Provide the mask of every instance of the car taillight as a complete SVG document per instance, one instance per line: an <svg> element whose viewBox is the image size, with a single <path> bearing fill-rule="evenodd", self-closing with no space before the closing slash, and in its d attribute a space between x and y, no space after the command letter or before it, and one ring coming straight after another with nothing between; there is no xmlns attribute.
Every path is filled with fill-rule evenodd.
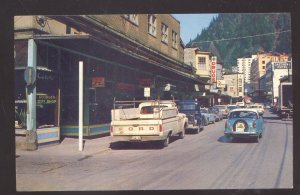
<svg viewBox="0 0 300 195"><path fill-rule="evenodd" d="M162 132L163 132L163 127L160 123L159 127L159 131Z"/></svg>
<svg viewBox="0 0 300 195"><path fill-rule="evenodd" d="M253 122L253 128L256 128L256 122Z"/></svg>

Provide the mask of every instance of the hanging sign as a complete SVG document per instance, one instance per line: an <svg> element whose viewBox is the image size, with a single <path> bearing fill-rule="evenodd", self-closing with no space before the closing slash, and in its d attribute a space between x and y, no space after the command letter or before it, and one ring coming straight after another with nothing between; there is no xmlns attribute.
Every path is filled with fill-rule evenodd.
<svg viewBox="0 0 300 195"><path fill-rule="evenodd" d="M105 78L103 77L93 77L92 80L92 87L105 87Z"/></svg>
<svg viewBox="0 0 300 195"><path fill-rule="evenodd" d="M211 59L211 82L214 83L216 82L216 73L217 59L214 55Z"/></svg>
<svg viewBox="0 0 300 195"><path fill-rule="evenodd" d="M154 88L155 87L154 80L155 79L149 78L143 78L139 80L139 86L144 88L147 87Z"/></svg>

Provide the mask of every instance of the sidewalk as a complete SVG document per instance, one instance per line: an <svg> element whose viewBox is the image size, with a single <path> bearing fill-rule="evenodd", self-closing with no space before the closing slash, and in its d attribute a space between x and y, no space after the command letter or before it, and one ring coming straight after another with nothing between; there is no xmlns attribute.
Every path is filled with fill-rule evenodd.
<svg viewBox="0 0 300 195"><path fill-rule="evenodd" d="M78 138L74 137L74 138L67 137L62 140L60 144L56 144L43 146L38 147L38 150L34 151L26 151L24 148L24 144L25 142L26 136L16 136L15 141L16 139L16 155L28 154L32 155L39 154L44 154L56 156L71 155L77 156L78 157L82 155L82 154L87 155L96 152L110 150L110 146L111 138L109 135L101 137L95 138L93 138L83 139L83 151L79 152L79 145Z"/></svg>

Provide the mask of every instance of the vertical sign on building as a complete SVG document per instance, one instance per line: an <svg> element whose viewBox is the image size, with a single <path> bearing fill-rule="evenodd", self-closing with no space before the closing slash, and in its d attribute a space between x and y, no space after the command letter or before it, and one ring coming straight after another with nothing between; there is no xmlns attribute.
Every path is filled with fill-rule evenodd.
<svg viewBox="0 0 300 195"><path fill-rule="evenodd" d="M211 81L212 83L216 83L216 71L217 57L215 56L214 55L211 59Z"/></svg>

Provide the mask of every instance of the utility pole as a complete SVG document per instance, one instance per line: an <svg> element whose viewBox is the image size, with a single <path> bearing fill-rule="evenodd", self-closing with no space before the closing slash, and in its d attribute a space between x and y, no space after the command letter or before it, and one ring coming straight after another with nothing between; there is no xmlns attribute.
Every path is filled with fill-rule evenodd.
<svg viewBox="0 0 300 195"><path fill-rule="evenodd" d="M27 109L27 120L26 124L27 128L26 135L26 149L31 151L33 150L37 150L37 139L36 118L36 74L37 70L36 66L37 54L37 47L35 42L34 39L29 39L28 42L28 66L24 74L25 80L27 83L26 89Z"/></svg>

